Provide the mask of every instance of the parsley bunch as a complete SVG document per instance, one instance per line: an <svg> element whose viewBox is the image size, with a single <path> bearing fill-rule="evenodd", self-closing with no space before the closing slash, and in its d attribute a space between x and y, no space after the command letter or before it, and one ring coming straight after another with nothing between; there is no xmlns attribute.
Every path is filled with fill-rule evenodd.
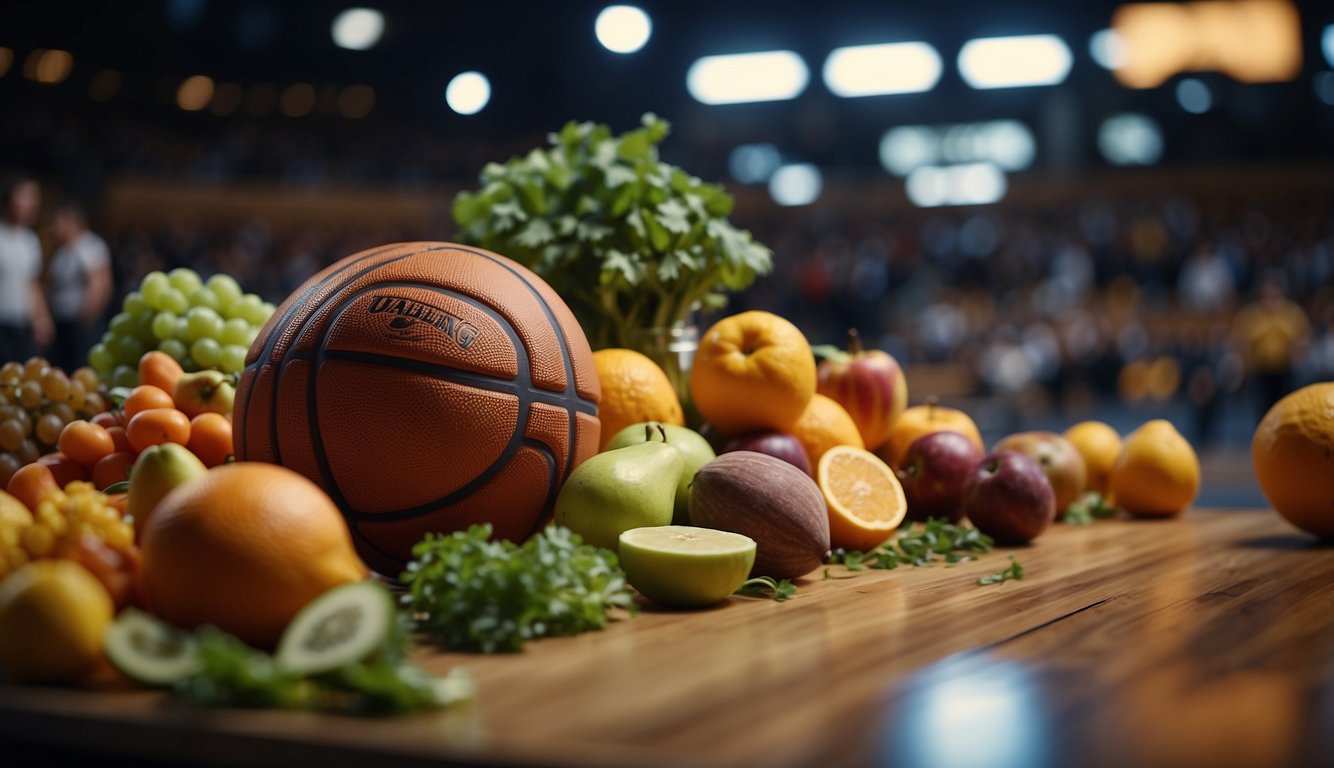
<svg viewBox="0 0 1334 768"><path fill-rule="evenodd" d="M930 518L926 523L914 523L874 549L865 551L836 549L830 562L844 565L850 571L860 571L868 568L893 569L903 564L925 567L941 557L948 565L975 559L977 555L991 551L994 545L994 540L976 529L952 524L938 518Z"/></svg>
<svg viewBox="0 0 1334 768"><path fill-rule="evenodd" d="M475 525L466 530L447 535L429 534L413 548L414 558L400 578L409 587L403 603L415 617L417 628L446 648L490 653L519 650L526 641L543 637L572 635L605 627L608 610L619 608L633 611L635 606L614 552L582 543L577 535L562 527L549 526L520 546L508 541L491 541L491 526Z"/></svg>

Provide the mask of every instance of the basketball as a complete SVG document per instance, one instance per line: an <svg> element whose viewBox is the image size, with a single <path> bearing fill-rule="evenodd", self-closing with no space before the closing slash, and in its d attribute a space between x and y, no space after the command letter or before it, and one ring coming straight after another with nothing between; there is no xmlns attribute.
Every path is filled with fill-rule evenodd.
<svg viewBox="0 0 1334 768"><path fill-rule="evenodd" d="M600 388L588 342L568 306L540 277L512 260L484 250L445 242L391 244L349 256L312 277L279 306L252 344L237 388L233 426L237 459L280 463L314 480L326 490L345 516L360 555L379 572L396 576L416 543L428 532L452 532L476 523L491 523L496 537L522 541L548 522L557 491L575 466L598 451L600 427L596 409Z"/></svg>

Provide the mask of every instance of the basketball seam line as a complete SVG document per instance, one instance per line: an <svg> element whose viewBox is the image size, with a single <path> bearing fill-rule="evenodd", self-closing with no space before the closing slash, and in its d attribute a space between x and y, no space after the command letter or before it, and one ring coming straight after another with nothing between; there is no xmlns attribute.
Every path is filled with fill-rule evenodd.
<svg viewBox="0 0 1334 768"><path fill-rule="evenodd" d="M460 295L445 288L401 281L384 281L357 290L341 302L329 316L331 322L326 323L317 342L308 383L307 413L312 433L312 445L319 470L340 508L346 510L353 509L333 477L319 427L315 388L318 374L330 352L326 347L329 335L337 324L331 321L340 316L352 304L366 294L387 286L410 286L460 298ZM470 495L497 475L509 462L521 447L529 416L529 405L520 392L515 392L520 402L514 432L501 454L484 470L463 486L444 496L409 509L377 515L377 519L400 519L443 506ZM475 297L470 297L479 303L474 306L490 317L509 337L516 354L519 375L532 382L532 373L525 345L509 321L489 304ZM398 358L389 358L397 364L404 361Z"/></svg>

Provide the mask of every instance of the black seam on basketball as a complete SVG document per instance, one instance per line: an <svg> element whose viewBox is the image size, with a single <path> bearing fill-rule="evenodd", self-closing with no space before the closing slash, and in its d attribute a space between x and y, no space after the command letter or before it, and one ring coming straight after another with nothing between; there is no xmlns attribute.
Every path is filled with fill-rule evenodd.
<svg viewBox="0 0 1334 768"><path fill-rule="evenodd" d="M577 400L588 402L578 391L569 347L563 327L540 292L520 273L495 255L485 251L462 247L458 249L473 253L494 262L514 275L528 288L540 305L560 345L566 376L565 395L573 394ZM576 445L577 419L574 410L570 410L568 427L571 438L567 453L564 476L560 479L564 482L573 468ZM592 403L594 409L593 413L596 417L596 403Z"/></svg>
<svg viewBox="0 0 1334 768"><path fill-rule="evenodd" d="M518 376L508 384L515 388L514 394L519 408L514 431L502 452L493 463L466 484L443 497L391 513L374 513L371 518L386 521L408 518L452 503L470 495L497 475L512 459L522 445L531 405L517 382L524 381L532 387L532 375L526 347L509 321L495 309L475 297L465 296L440 287L405 281L385 281L371 284L346 297L330 314L316 346L311 376L308 382L307 413L311 424L312 444L319 469L336 503L350 519L365 519L365 515L348 503L332 474L320 432L315 388L319 371L326 359L336 359L351 354L370 354L326 349L329 334L336 325L336 321L349 306L367 293L389 286L419 288L465 300L493 318L509 337L516 352ZM412 367L402 364L417 362L383 355L381 361L364 361L363 364L384 366L388 360L396 367ZM505 380L497 379L486 388L494 391Z"/></svg>
<svg viewBox="0 0 1334 768"><path fill-rule="evenodd" d="M347 272L357 265L398 248L405 244L396 244L379 249L355 259L303 291L298 299L288 308L279 324L275 326L266 340L264 349L259 360L269 358L279 335L278 328L287 326L296 310L305 303L315 290ZM281 377L294 344L284 352L281 360L274 364L275 373L269 418L269 426L272 461L281 464L281 453L278 443L277 425L278 395ZM347 279L354 280L380 267L426 252L448 249L452 246L442 244L438 247L416 250L378 262L351 275ZM310 320L318 314L318 309L309 315L294 329L293 342L301 336ZM325 299L324 304L334 299L350 286L344 286Z"/></svg>
<svg viewBox="0 0 1334 768"><path fill-rule="evenodd" d="M399 564L400 569L405 560L389 552L375 542L368 536L356 525L348 525L349 529L352 533L354 538L361 541L369 548L385 560ZM396 579L398 574L381 574L386 576L390 576Z"/></svg>
<svg viewBox="0 0 1334 768"><path fill-rule="evenodd" d="M524 444L538 450L546 461L548 469L547 492L540 512L524 535L525 540L531 537L545 526L551 514L560 485L557 475L558 465L552 447L538 440L526 438ZM570 441L573 442L573 434Z"/></svg>

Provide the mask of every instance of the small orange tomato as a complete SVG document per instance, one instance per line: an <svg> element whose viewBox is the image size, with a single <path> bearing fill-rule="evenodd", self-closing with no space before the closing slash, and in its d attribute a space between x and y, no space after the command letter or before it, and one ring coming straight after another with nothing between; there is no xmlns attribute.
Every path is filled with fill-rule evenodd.
<svg viewBox="0 0 1334 768"><path fill-rule="evenodd" d="M140 359L138 368L140 385L153 385L168 393L173 392L177 381L185 373L179 363L169 355L159 350L153 350L144 354Z"/></svg>
<svg viewBox="0 0 1334 768"><path fill-rule="evenodd" d="M136 453L130 444L124 426L117 425L106 429L113 439L115 453L116 452Z"/></svg>
<svg viewBox="0 0 1334 768"><path fill-rule="evenodd" d="M211 468L223 464L228 456L233 453L233 443L232 424L224 415L216 413L203 413L193 418L190 423L191 427L190 438L186 447L199 458L205 466Z"/></svg>
<svg viewBox="0 0 1334 768"><path fill-rule="evenodd" d="M113 484L127 480L130 469L135 462L136 456L131 453L118 451L108 454L96 463L92 470L91 481L98 490L104 490Z"/></svg>
<svg viewBox="0 0 1334 768"><path fill-rule="evenodd" d="M31 510L35 510L38 504L47 493L61 489L48 465L37 463L31 463L22 467L12 475L5 490L20 501Z"/></svg>
<svg viewBox="0 0 1334 768"><path fill-rule="evenodd" d="M150 446L170 442L186 445L189 441L191 428L189 418L182 412L174 408L154 408L137 413L131 418L126 430L131 447L137 452L141 452Z"/></svg>
<svg viewBox="0 0 1334 768"><path fill-rule="evenodd" d="M135 415L146 410L162 408L174 408L175 404L171 394L157 386L141 384L130 391L124 402L123 407L127 418L132 420Z"/></svg>
<svg viewBox="0 0 1334 768"><path fill-rule="evenodd" d="M82 420L76 420L66 424L59 435L58 444L59 451L83 466L91 468L104 457L115 450L114 440L107 428Z"/></svg>

